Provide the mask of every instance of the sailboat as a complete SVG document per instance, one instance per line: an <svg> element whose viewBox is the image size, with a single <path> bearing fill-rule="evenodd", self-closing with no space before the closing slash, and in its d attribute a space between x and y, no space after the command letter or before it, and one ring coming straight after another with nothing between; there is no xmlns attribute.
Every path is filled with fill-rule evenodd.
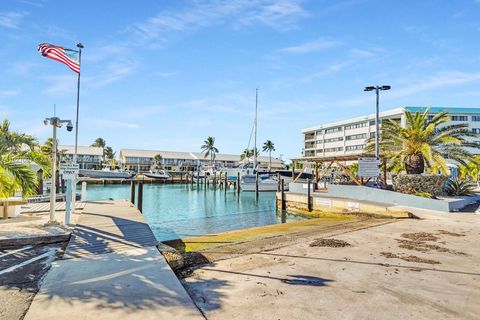
<svg viewBox="0 0 480 320"><path fill-rule="evenodd" d="M257 128L258 118L257 114L258 108L258 87L256 90L255 112L254 129L254 151L253 170L252 174L245 174L240 177L240 186L242 191L257 191L257 181L256 174L258 173L257 148ZM260 175L258 181L258 191L277 191L278 185L278 181L272 178L268 175Z"/></svg>

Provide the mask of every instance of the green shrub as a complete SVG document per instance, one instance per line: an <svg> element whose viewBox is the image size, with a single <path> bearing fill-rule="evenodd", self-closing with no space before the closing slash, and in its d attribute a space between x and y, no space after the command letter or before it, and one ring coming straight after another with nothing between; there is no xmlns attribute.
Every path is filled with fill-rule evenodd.
<svg viewBox="0 0 480 320"><path fill-rule="evenodd" d="M448 195L453 196L470 196L474 194L474 190L476 186L476 185L472 183L465 180L462 180L457 179L453 180L448 180L445 184L445 190Z"/></svg>

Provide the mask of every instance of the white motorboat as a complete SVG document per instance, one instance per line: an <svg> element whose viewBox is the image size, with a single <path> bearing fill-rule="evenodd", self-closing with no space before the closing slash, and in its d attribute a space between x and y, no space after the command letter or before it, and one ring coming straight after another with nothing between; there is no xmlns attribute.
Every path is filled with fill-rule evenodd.
<svg viewBox="0 0 480 320"><path fill-rule="evenodd" d="M271 191L275 192L278 188L278 181L272 178L268 175L259 175L258 186L258 191L260 192L267 191ZM240 186L242 191L251 192L256 192L256 175L243 175L240 179Z"/></svg>
<svg viewBox="0 0 480 320"><path fill-rule="evenodd" d="M79 172L79 176L84 177L103 179L129 179L135 176L135 173L127 172L123 171L113 170L113 171L108 168L105 168L101 170L85 169L80 169Z"/></svg>
<svg viewBox="0 0 480 320"><path fill-rule="evenodd" d="M143 173L144 176L149 178L163 180L171 178L171 176L169 173L162 169L155 169L153 170L148 171L150 172Z"/></svg>

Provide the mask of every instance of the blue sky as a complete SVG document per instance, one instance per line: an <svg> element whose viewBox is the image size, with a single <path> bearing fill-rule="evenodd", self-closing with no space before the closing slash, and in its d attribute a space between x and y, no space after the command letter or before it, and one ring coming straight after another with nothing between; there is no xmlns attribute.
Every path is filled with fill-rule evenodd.
<svg viewBox="0 0 480 320"><path fill-rule="evenodd" d="M51 128L43 125L42 120L53 113L53 104L57 105L58 117L75 120L76 74L60 63L41 57L36 50L38 43L46 42L74 48L80 40L85 46L82 57L82 80L79 143L88 145L97 137L104 137L113 148L138 148L185 151L199 151L202 141L209 135L216 137L216 143L221 153L240 153L247 147L253 120L255 88L259 87L259 144L270 138L276 145L275 156L300 156L302 145L301 128L344 118L374 112L374 94L361 91L365 85L389 84L393 89L381 95L381 110L407 105L480 107L480 1L367 1L277 0L183 1L101 1L5 0L0 2L0 70L0 118L10 118L13 128L33 134L43 141L50 135ZM60 138L62 144L73 144L74 135L61 129Z"/></svg>

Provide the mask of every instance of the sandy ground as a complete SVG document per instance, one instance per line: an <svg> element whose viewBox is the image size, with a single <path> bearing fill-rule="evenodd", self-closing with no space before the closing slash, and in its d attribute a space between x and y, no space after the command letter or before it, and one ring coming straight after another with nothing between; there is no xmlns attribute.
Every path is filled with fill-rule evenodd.
<svg viewBox="0 0 480 320"><path fill-rule="evenodd" d="M38 237L59 235L71 233L73 227L81 213L81 210L77 210L78 213L72 215L70 220L71 224L70 226L61 225L64 223L65 213L64 211L57 211L55 212L57 224L48 224L50 216L49 217L49 212L41 212L29 214L22 214L16 218L11 218L7 220L0 220L0 241L6 239Z"/></svg>
<svg viewBox="0 0 480 320"><path fill-rule="evenodd" d="M399 220L394 222L341 233L323 232L304 238L303 242L276 249L259 252L219 261L196 270L191 276L182 281L198 306L209 319L479 319L480 309L480 230L480 216L469 214L434 214L423 211L416 211L422 220ZM317 238L338 239L351 245L343 247L334 242L332 247L310 246ZM318 245L332 245L331 241L318 241Z"/></svg>

